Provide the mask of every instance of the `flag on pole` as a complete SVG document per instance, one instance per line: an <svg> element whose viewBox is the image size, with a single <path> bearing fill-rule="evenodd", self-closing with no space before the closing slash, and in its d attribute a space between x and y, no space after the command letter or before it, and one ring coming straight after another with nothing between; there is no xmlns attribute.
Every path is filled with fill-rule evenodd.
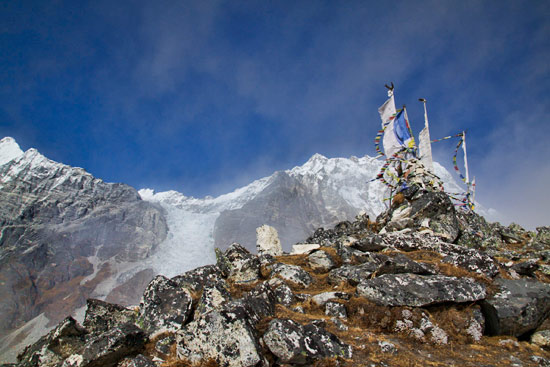
<svg viewBox="0 0 550 367"><path fill-rule="evenodd" d="M378 109L382 122L382 130L384 130L383 141L383 146L385 154L389 157L401 149L401 146L398 141L395 137L394 130L394 126L393 122L396 115L396 111L394 97L392 94L385 103Z"/></svg>
<svg viewBox="0 0 550 367"><path fill-rule="evenodd" d="M468 164L467 158L466 141L466 134L464 130L463 135L463 145L462 145L464 153L464 158L465 176L465 183L468 185L470 185L469 177Z"/></svg>
<svg viewBox="0 0 550 367"><path fill-rule="evenodd" d="M426 101L427 100L423 99L424 108L424 112L425 126L422 130L419 135L419 142L420 158L427 170L433 173L434 172L433 165L433 161L431 147L428 118L427 116Z"/></svg>
<svg viewBox="0 0 550 367"><path fill-rule="evenodd" d="M415 141L409 124L407 115L406 108L404 108L398 112L394 120L393 125L394 134L396 139L401 147L406 147L410 149L414 149L415 145Z"/></svg>

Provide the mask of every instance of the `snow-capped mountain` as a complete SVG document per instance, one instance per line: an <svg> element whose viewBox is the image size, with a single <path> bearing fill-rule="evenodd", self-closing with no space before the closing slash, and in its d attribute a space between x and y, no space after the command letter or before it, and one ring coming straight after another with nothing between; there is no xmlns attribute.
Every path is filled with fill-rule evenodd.
<svg viewBox="0 0 550 367"><path fill-rule="evenodd" d="M286 251L292 244L305 240L316 227L328 227L340 221L352 219L362 211L374 218L386 208L383 199L388 196L387 188L378 181L371 182L384 162L370 157L328 158L315 153L305 164L257 180L228 194L198 199L173 191L155 193L149 189L136 190L126 185L106 183L83 170L49 160L33 148L23 152L12 138L4 138L0 142L0 276L3 280L0 284L0 333L5 336L0 342L10 352L17 350L16 346L32 342L34 328L48 328L68 313L79 313L87 296L124 304L135 304L148 281L157 273L170 277L199 266L215 262L214 247L224 248L236 241L254 251L257 226L268 224L276 228ZM459 191L460 187L442 166L435 164L436 171L450 191Z"/></svg>

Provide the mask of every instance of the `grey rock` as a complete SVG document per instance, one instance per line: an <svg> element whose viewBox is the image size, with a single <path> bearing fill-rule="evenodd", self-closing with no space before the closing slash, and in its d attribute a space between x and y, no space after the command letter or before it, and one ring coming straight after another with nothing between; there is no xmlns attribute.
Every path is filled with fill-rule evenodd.
<svg viewBox="0 0 550 367"><path fill-rule="evenodd" d="M152 280L145 291L140 305L140 309L138 319L138 323L145 330L150 333L167 330L172 331L179 330L191 314L192 304L192 298L190 293L187 289L179 287L177 283L163 276L159 275Z"/></svg>
<svg viewBox="0 0 550 367"><path fill-rule="evenodd" d="M273 289L277 302L278 303L288 307L296 302L296 298L293 292L289 286L281 280L277 278L273 278L268 281L269 286Z"/></svg>
<svg viewBox="0 0 550 367"><path fill-rule="evenodd" d="M177 284L178 287L186 288L193 292L197 292L201 291L208 280L212 277L216 277L221 276L221 272L219 268L215 265L208 265L196 268L185 273L171 278L171 281Z"/></svg>
<svg viewBox="0 0 550 367"><path fill-rule="evenodd" d="M87 307L84 320L83 325L90 333L102 333L114 327L117 327L127 323L134 323L136 320L137 312L119 305L109 303L95 299L87 299Z"/></svg>
<svg viewBox="0 0 550 367"><path fill-rule="evenodd" d="M352 244L352 247L365 252L379 251L385 248L385 246L380 235L372 235L359 240Z"/></svg>
<svg viewBox="0 0 550 367"><path fill-rule="evenodd" d="M237 283L248 283L256 281L260 278L260 261L258 257L252 254L244 247L237 243L232 243L223 255L218 253L217 256L217 265L227 277L230 281Z"/></svg>
<svg viewBox="0 0 550 367"><path fill-rule="evenodd" d="M328 316L333 316L340 319L347 319L347 313L346 306L342 303L332 300L330 300L325 303L325 314Z"/></svg>
<svg viewBox="0 0 550 367"><path fill-rule="evenodd" d="M331 284L335 285L339 284L343 282L349 283L350 285L355 286L364 280L368 279L378 268L380 264L371 262L369 262L359 265L344 265L338 268L334 269L329 272L328 281Z"/></svg>
<svg viewBox="0 0 550 367"><path fill-rule="evenodd" d="M80 351L84 347L85 341L86 330L79 325L72 317L68 317L47 334L41 338L35 343L26 347L24 351L17 356L18 367L47 367L60 366L64 359L68 357L72 354Z"/></svg>
<svg viewBox="0 0 550 367"><path fill-rule="evenodd" d="M332 257L325 251L320 250L312 253L308 257L308 262L310 266L313 270L318 271L323 273L329 271L336 266L336 264Z"/></svg>
<svg viewBox="0 0 550 367"><path fill-rule="evenodd" d="M280 263L276 263L272 265L271 276L272 277L276 276L284 280L295 284L299 286L307 288L311 284L313 280L310 274L299 266Z"/></svg>
<svg viewBox="0 0 550 367"><path fill-rule="evenodd" d="M381 264L376 271L376 275L390 274L407 273L411 273L423 275L432 275L437 274L436 269L432 266L427 264L423 264L409 259L406 255L400 254L396 254L395 256L389 257L383 262Z"/></svg>
<svg viewBox="0 0 550 367"><path fill-rule="evenodd" d="M543 348L550 349L550 330L542 330L534 333L531 337L531 343Z"/></svg>
<svg viewBox="0 0 550 367"><path fill-rule="evenodd" d="M212 277L207 281L203 289L202 294L197 304L194 315L195 320L203 314L207 313L215 309L219 309L228 302L232 300L226 281L221 278Z"/></svg>
<svg viewBox="0 0 550 367"><path fill-rule="evenodd" d="M521 275L533 277L536 275L534 274L539 268L539 266L536 259L528 259L530 260L523 261L515 264L511 266L511 269L515 271L517 273Z"/></svg>
<svg viewBox="0 0 550 367"><path fill-rule="evenodd" d="M342 342L334 335L328 332L323 328L314 324L310 324L303 326L292 320L286 319L275 319L270 322L268 329L263 337L264 342L272 353L278 358L281 363L290 363L302 365L310 363L314 360L329 357L338 357L351 358L352 354L352 348Z"/></svg>
<svg viewBox="0 0 550 367"><path fill-rule="evenodd" d="M146 357L141 354L136 355L138 356L126 358L119 362L117 366L118 367L157 367L157 364L153 362L150 358Z"/></svg>
<svg viewBox="0 0 550 367"><path fill-rule="evenodd" d="M349 300L351 296L348 293L344 292L338 292L332 291L334 292L326 292L320 293L311 297L311 300L317 305L321 307L325 306L326 303L330 300L336 299L345 300Z"/></svg>
<svg viewBox="0 0 550 367"><path fill-rule="evenodd" d="M289 319L275 319L270 322L267 330L263 336L263 340L271 352L283 363L305 364L308 360L307 351L305 347L305 337L303 327L298 323Z"/></svg>
<svg viewBox="0 0 550 367"><path fill-rule="evenodd" d="M495 284L500 288L499 292L486 299L482 304L484 314L486 321L486 332L491 335L504 335L521 336L536 329L550 313L550 285L530 279L524 278L519 280L499 279L495 279Z"/></svg>
<svg viewBox="0 0 550 367"><path fill-rule="evenodd" d="M258 255L267 254L274 256L279 256L283 254L281 243L279 239L278 234L276 229L272 227L267 225L260 226L256 230L257 236L257 240L256 247Z"/></svg>
<svg viewBox="0 0 550 367"><path fill-rule="evenodd" d="M274 313L276 301L275 295L270 286L264 283L252 290L240 300L230 302L220 309L215 309L202 315L197 319L184 326L177 334L177 353L179 358L185 358L193 362L197 362L211 358L226 366L250 367L255 366L267 366L267 362L262 354L256 333L255 326L261 319Z"/></svg>
<svg viewBox="0 0 550 367"><path fill-rule="evenodd" d="M176 342L176 338L174 334L169 334L165 337L163 337L158 340L155 344L155 351L163 355L169 355L170 353L171 346Z"/></svg>
<svg viewBox="0 0 550 367"><path fill-rule="evenodd" d="M133 324L126 324L119 327L116 327L101 334L88 339L82 352L72 356L73 360L81 360L80 364L76 364L77 366L88 367L115 367L124 357L138 353L143 349L148 339L146 333Z"/></svg>
<svg viewBox="0 0 550 367"><path fill-rule="evenodd" d="M361 296L366 298L378 304L386 306L413 306L417 307L446 302L454 302L458 303L475 301L484 299L486 295L486 291L484 286L469 278L458 278L439 275L393 274L386 274L376 278L367 280L360 283L357 288L357 293Z"/></svg>

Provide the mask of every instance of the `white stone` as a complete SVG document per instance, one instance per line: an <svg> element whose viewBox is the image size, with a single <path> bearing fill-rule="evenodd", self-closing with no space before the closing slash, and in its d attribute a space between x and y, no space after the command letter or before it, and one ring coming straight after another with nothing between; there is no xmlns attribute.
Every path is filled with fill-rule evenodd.
<svg viewBox="0 0 550 367"><path fill-rule="evenodd" d="M257 237L257 250L259 255L264 254L268 254L274 256L279 256L283 254L282 246L279 239L278 234L276 229L272 227L267 225L260 226L256 229Z"/></svg>
<svg viewBox="0 0 550 367"><path fill-rule="evenodd" d="M320 248L320 244L302 244L298 243L300 244L294 244L292 248L291 255L302 254L308 254L315 250Z"/></svg>

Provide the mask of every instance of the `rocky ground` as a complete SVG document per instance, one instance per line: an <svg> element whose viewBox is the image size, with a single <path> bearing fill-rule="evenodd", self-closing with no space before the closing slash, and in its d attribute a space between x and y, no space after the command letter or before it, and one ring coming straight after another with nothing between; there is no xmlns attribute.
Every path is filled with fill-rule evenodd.
<svg viewBox="0 0 550 367"><path fill-rule="evenodd" d="M550 227L545 227L529 232L516 225L505 227L487 222L477 214L457 212L446 194L419 190L413 187L395 197L391 208L374 221L363 215L354 222L343 222L329 230L319 229L302 244L295 246L292 254L283 253L275 238L263 229L258 233L270 243L259 243L259 254L254 254L235 243L224 252L217 251L217 264L198 268L170 279L157 275L148 286L139 306L128 308L92 299L88 300L86 316L82 326L70 317L19 355L17 366L120 366L343 366L550 366Z"/></svg>

